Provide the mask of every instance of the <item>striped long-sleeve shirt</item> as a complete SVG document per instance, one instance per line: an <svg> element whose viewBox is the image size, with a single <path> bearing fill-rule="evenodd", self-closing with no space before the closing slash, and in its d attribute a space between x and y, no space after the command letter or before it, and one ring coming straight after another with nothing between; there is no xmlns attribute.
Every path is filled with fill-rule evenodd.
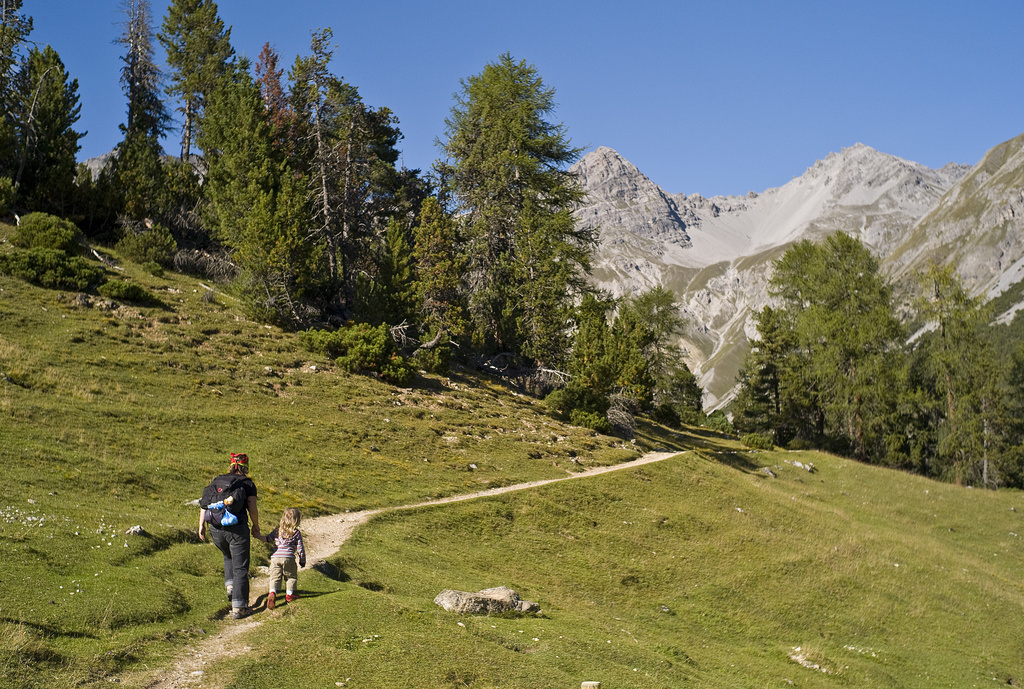
<svg viewBox="0 0 1024 689"><path fill-rule="evenodd" d="M278 529L274 529L267 537L268 542L273 538L276 546L275 550L270 557L274 558L297 558L300 567L305 567L306 557L301 531L297 530L288 538L281 537L278 533Z"/></svg>

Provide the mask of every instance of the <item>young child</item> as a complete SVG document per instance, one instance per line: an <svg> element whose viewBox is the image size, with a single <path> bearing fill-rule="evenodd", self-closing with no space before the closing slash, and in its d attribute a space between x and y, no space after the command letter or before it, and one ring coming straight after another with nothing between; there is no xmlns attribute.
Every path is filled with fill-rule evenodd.
<svg viewBox="0 0 1024 689"><path fill-rule="evenodd" d="M291 602L299 598L296 591L298 566L305 567L306 557L302 537L298 527L301 520L301 514L298 508L286 508L283 513L278 527L262 539L268 543L274 542L276 547L271 556L269 572L270 580L267 610L275 609L277 592L283 576L286 584L286 601Z"/></svg>

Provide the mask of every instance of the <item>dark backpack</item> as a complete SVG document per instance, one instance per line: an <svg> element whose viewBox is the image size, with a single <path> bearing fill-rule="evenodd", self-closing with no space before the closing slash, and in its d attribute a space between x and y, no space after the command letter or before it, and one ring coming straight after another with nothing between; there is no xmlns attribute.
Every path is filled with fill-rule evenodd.
<svg viewBox="0 0 1024 689"><path fill-rule="evenodd" d="M199 503L200 507L207 510L206 519L217 526L221 526L224 515L227 510L241 520L246 508L248 494L245 488L245 477L235 474L226 474L215 477L204 490ZM216 509L210 509L210 505L223 502L229 497L232 499L230 505Z"/></svg>

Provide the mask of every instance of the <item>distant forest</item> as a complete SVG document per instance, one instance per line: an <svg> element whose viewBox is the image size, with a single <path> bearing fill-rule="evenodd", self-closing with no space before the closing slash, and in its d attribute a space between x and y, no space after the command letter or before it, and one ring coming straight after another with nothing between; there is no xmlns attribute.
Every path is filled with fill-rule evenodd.
<svg viewBox="0 0 1024 689"><path fill-rule="evenodd" d="M566 419L601 432L630 437L639 413L672 427L686 422L739 433L750 447L819 448L978 487L1021 486L1024 479L1024 354L1007 326L989 327L987 304L968 296L952 269L935 265L923 276L912 323L897 317L893 290L866 247L842 233L817 244L801 241L776 262L770 286L775 304L755 315L759 336L747 356L730 421L721 410L706 417L697 379L684 362L680 338L686 326L674 294L660 287L614 300L588 282L596 234L579 228L572 215L585 196L569 166L580 157L564 125L550 122L556 95L531 64L505 53L462 81L439 139L440 158L428 172L399 167L400 121L387 107L364 103L356 86L331 73L332 29L312 31L308 54L295 57L287 69L268 42L254 63L236 55L215 1L171 0L159 25L147 0L124 1L120 81L126 102L121 141L98 171L78 163L79 85L54 48L31 42L32 22L19 0L0 0L0 95L0 215L17 223L12 251L0 254L0 272L56 289L102 290L107 278L78 254L86 243L142 264L155 274L170 269L216 281L242 299L252 319L302 333L305 345L346 367L405 385L419 369L444 373L455 362L514 377ZM167 139L181 143L172 153L162 149Z"/></svg>

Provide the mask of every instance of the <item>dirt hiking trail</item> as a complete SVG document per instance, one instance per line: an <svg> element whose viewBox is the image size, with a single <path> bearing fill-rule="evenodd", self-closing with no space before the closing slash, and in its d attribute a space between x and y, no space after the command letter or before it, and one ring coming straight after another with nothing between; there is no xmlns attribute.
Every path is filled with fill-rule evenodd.
<svg viewBox="0 0 1024 689"><path fill-rule="evenodd" d="M168 668L111 679L152 689L218 689L230 681L230 677L208 675L205 670L207 666L227 657L237 657L252 650L247 643L250 631L273 618L274 613L266 614L265 603L269 580L261 575L252 581L250 587L250 603L255 613L242 620L229 624L216 633L186 648ZM414 504L317 517L302 522L301 529L307 554L306 570L316 567L339 550L358 526L365 524L374 515L385 512L451 503L533 488L551 483L588 477L613 471L628 469L663 460L684 452L653 452L631 461L609 466L596 467L562 477L511 485Z"/></svg>

